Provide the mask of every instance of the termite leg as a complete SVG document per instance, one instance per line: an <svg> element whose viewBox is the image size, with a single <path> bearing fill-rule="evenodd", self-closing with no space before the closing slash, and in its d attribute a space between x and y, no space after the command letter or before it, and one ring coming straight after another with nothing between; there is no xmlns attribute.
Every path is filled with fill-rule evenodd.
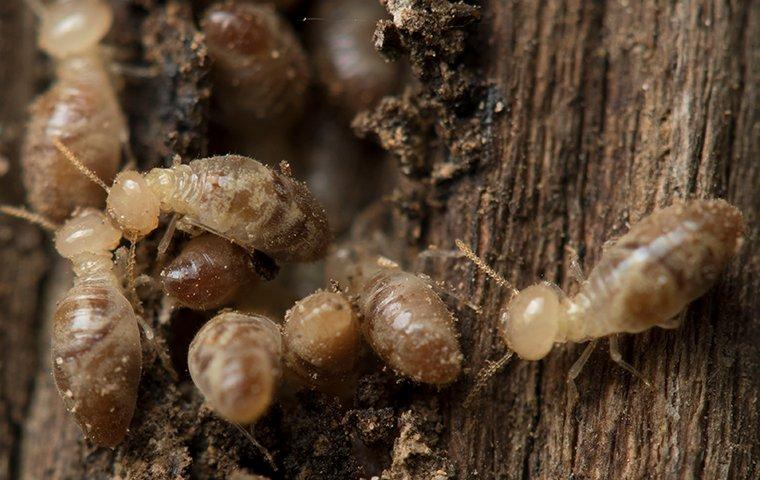
<svg viewBox="0 0 760 480"><path fill-rule="evenodd" d="M568 392L570 397L569 404L570 409L579 396L578 390L575 381L587 362L597 343L596 339L589 342L576 362L573 364L568 372L567 377Z"/></svg>
<svg viewBox="0 0 760 480"><path fill-rule="evenodd" d="M578 253L574 247L567 245L564 249L569 253L570 257L569 272L571 276L576 282L581 283L585 282L585 276L583 266Z"/></svg>
<svg viewBox="0 0 760 480"><path fill-rule="evenodd" d="M157 65L145 66L116 62L112 62L109 66L112 73L124 77L129 77L137 79L152 79L159 76L161 70Z"/></svg>
<svg viewBox="0 0 760 480"><path fill-rule="evenodd" d="M172 216L165 232L158 246L157 251L159 261L163 258L167 251L171 243L174 234L176 229L176 225L179 215L175 213Z"/></svg>
<svg viewBox="0 0 760 480"><path fill-rule="evenodd" d="M464 409L469 409L473 402L474 401L490 379L507 364L513 355L513 353L510 349L506 354L495 362L491 362L478 373L475 384L463 403Z"/></svg>
<svg viewBox="0 0 760 480"><path fill-rule="evenodd" d="M255 448L259 450L273 471L277 472L277 468L273 457L269 451L259 442L255 438L252 433L238 423L231 422L251 443Z"/></svg>
<svg viewBox="0 0 760 480"><path fill-rule="evenodd" d="M633 367L633 366L623 360L619 348L618 340L616 335L611 335L609 338L610 355L611 359L621 367L629 372L638 378L651 388L652 385L644 375Z"/></svg>

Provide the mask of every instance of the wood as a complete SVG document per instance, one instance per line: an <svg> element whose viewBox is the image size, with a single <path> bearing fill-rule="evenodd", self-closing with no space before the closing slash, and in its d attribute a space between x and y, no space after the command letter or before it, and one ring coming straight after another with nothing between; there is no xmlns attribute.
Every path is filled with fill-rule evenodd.
<svg viewBox="0 0 760 480"><path fill-rule="evenodd" d="M133 432L117 450L92 449L63 410L50 375L47 323L56 297L71 283L66 266L46 254L48 240L33 227L0 219L0 478L218 478L247 471L279 478L356 478L382 474L383 479L658 478L760 478L760 182L760 4L752 0L660 2L557 0L491 0L480 9L441 0L382 0L395 16L379 26L376 44L383 53L410 63L421 84L355 121L357 132L377 139L399 159L406 173L393 197L399 218L396 235L406 240L407 262L437 280L458 317L466 369L462 379L444 391L398 383L388 371L362 377L358 394L346 412L327 396L307 394L286 397L256 428L256 438L272 452L281 470L273 473L243 435L205 410L181 369L161 361L163 345L182 343L175 325L158 324L159 293L146 291L146 318L158 332L158 346L145 345L146 360ZM748 223L747 243L715 288L687 309L682 328L622 338L622 355L656 385L652 391L610 361L606 345L595 352L577 380L581 398L568 412L566 374L584 346L559 347L540 363L514 360L492 379L470 409L462 405L481 368L506 352L495 330L498 311L509 295L451 250L460 237L519 288L546 277L573 292L570 249L578 250L587 272L600 257L605 242L618 236L646 213L677 198L725 196L742 210ZM140 39L149 60L162 66L160 78L128 85L124 94L142 167L171 161L172 151L188 157L205 152L208 100L202 39L194 34L188 2L169 2L168 11L151 0L114 0L130 21L117 23L116 42ZM20 0L0 1L0 154L11 160L11 172L0 179L0 203L21 203L15 168L26 103L37 90L32 18ZM196 328L203 319L181 317ZM437 250L416 256L432 244ZM467 303L483 307L478 314Z"/></svg>

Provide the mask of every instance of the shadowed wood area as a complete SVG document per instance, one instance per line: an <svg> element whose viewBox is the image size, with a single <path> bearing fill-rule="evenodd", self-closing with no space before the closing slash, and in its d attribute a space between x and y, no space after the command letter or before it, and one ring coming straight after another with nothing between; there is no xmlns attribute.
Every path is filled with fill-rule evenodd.
<svg viewBox="0 0 760 480"><path fill-rule="evenodd" d="M163 357L186 345L206 318L181 311L162 323L162 292L149 285L140 290L146 320L157 333L154 344L143 339L144 364L137 410L125 442L114 450L93 448L64 409L50 373L49 322L57 299L72 284L67 265L50 252L48 237L34 227L0 216L0 479L169 479L244 478L247 472L278 478L487 479L557 479L657 478L760 479L760 132L760 5L759 1L509 0L457 3L445 0L382 0L392 17L380 22L373 42L381 53L404 63L418 80L401 95L384 99L374 111L360 114L353 125L357 133L374 139L398 159L403 174L390 199L396 210L395 235L405 241L405 261L436 280L459 321L465 370L452 386L438 390L401 381L369 359L356 396L341 408L331 395L287 393L256 426L256 439L273 454L277 472L242 433L207 410L180 364ZM613 363L603 340L576 381L581 397L569 410L566 374L583 350L583 345L559 345L540 363L514 359L490 380L468 409L463 404L480 370L506 352L496 329L498 314L510 295L455 252L454 240L460 238L520 289L542 279L558 282L570 295L579 288L569 272L573 251L578 252L587 274L600 259L606 242L620 236L646 214L677 199L725 197L742 211L748 226L746 243L714 288L684 311L682 328L621 337L622 355L653 383L652 389ZM204 156L208 145L225 144L210 128L209 60L195 21L204 1L110 0L118 18L108 40L128 54L126 61L158 72L145 78L125 76L120 98L131 122L132 143L141 168ZM35 20L22 0L2 0L0 14L0 204L22 204L18 160L27 105L50 78L49 65L34 45ZM138 247L138 268L152 258L162 230ZM288 17L299 30L309 2Z"/></svg>

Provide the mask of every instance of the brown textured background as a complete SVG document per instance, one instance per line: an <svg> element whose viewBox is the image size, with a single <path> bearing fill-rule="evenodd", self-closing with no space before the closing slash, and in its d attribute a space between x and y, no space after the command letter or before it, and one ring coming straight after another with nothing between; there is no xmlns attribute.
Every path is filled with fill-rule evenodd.
<svg viewBox="0 0 760 480"><path fill-rule="evenodd" d="M594 265L606 240L616 237L650 210L680 197L726 197L743 211L749 227L745 246L714 290L688 308L682 329L655 331L623 340L623 355L655 383L652 391L613 364L601 347L577 380L581 396L573 412L565 412L565 375L582 347L560 347L541 363L515 362L496 375L471 410L461 405L479 368L504 352L493 327L505 293L460 258L430 254L417 264L456 295L484 306L481 316L458 307L467 372L451 389L439 392L369 377L350 412L339 411L329 399L313 395L277 407L256 432L281 464L277 475L289 478L354 478L383 471L386 478L760 478L760 217L760 1L489 1L479 10L441 0L385 0L395 17L378 28L377 44L384 53L411 63L420 84L356 121L358 132L378 139L408 167L394 198L402 219L396 227L409 243L408 261L430 244L449 251L455 238L464 238L519 287L543 278L559 281L572 292L567 246L579 251L587 269ZM50 379L46 322L54 293L71 281L53 259L47 240L35 228L0 218L0 478L220 478L240 468L267 473L259 457L235 431L201 409L198 397L153 355L147 357L133 435L115 451L94 450L83 443L76 425L66 416ZM135 149L146 166L168 161L174 151L186 157L205 153L208 90L205 53L185 2L170 2L168 12L151 0L113 0L121 16L112 40L161 65L161 75L150 81L127 83L123 101L132 122ZM41 87L32 16L19 0L0 1L0 155L11 162L11 172L0 178L0 202L21 202L16 166L26 104ZM357 434L367 440L371 431L380 431L367 449L356 449Z"/></svg>

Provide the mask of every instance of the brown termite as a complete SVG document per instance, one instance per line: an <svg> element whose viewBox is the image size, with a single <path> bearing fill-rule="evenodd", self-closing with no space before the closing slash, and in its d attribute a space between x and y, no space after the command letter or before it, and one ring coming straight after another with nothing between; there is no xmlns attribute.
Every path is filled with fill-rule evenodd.
<svg viewBox="0 0 760 480"><path fill-rule="evenodd" d="M360 323L357 313L349 300L341 292L318 291L300 300L286 313L283 334L285 364L294 372L308 383L317 386L341 381L354 372L360 353L362 345Z"/></svg>
<svg viewBox="0 0 760 480"><path fill-rule="evenodd" d="M55 233L55 247L59 254L72 262L76 276L74 285L58 303L54 315L52 334L53 375L60 394L67 409L74 417L87 437L94 443L101 446L114 447L122 441L127 432L136 404L142 357L140 345L139 319L121 289L121 283L114 273L112 253L121 240L121 233L101 211L89 208L80 210L60 228L38 215L16 208L2 206L0 211L38 224Z"/></svg>
<svg viewBox="0 0 760 480"><path fill-rule="evenodd" d="M310 74L305 53L294 31L272 6L228 0L213 5L206 10L201 21L201 25L212 62L212 80L214 87L215 102L220 114L220 120L232 127L242 124L248 124L247 120L265 121L286 120L297 117L302 110L310 79Z"/></svg>
<svg viewBox="0 0 760 480"><path fill-rule="evenodd" d="M691 302L705 293L715 282L743 241L745 226L741 212L725 200L694 200L672 205L654 212L633 226L630 231L608 248L576 295L568 298L557 285L546 282L538 283L520 291L513 288L460 240L456 241L458 248L482 270L499 284L512 290L513 297L500 316L499 331L508 348L522 359L538 360L546 356L556 344L590 342L567 375L571 390L575 392L574 382L600 337L609 337L610 354L613 361L646 382L642 375L622 359L615 334L638 333L656 326L668 329L677 328L680 324L679 313ZM504 365L511 352L499 364Z"/></svg>
<svg viewBox="0 0 760 480"><path fill-rule="evenodd" d="M225 239L212 234L206 233L189 240L182 248L180 252L161 272L161 279L164 291L182 305L197 310L209 310L225 305L235 298L241 288L255 281L256 276L249 252Z"/></svg>
<svg viewBox="0 0 760 480"><path fill-rule="evenodd" d="M55 144L77 168L107 191L107 211L127 238L133 242L156 229L161 212L170 212L181 215L185 221L224 238L250 251L258 250L281 262L306 262L321 259L326 253L331 237L324 210L305 185L250 158L237 155L218 156L194 160L189 163L168 168L155 168L145 173L127 171L119 173L110 188L84 166L68 148L55 139Z"/></svg>
<svg viewBox="0 0 760 480"><path fill-rule="evenodd" d="M365 337L372 348L393 370L416 381L430 384L443 385L450 383L459 375L463 358L460 348L454 318L427 280L394 267L382 267L368 279L359 283L358 303L362 319L362 329Z"/></svg>
<svg viewBox="0 0 760 480"><path fill-rule="evenodd" d="M105 56L100 43L110 29L113 14L109 5L101 0L81 0L59 1L44 6L39 0L26 0L40 16L39 47L55 60L56 78L51 88L37 98L31 106L22 152L23 179L29 203L35 211L55 221L63 221L78 206L103 207L104 193L84 178L77 171L56 149L50 139L59 138L81 153L85 166L110 183L116 173L121 159L122 146L128 150L128 128L114 88Z"/></svg>
<svg viewBox="0 0 760 480"><path fill-rule="evenodd" d="M227 310L217 315L198 332L190 346L188 354L188 367L193 381L213 410L226 419L234 423L246 425L254 422L263 415L273 401L281 375L282 338L278 325L262 315L249 315Z"/></svg>
<svg viewBox="0 0 760 480"><path fill-rule="evenodd" d="M378 1L344 0L327 0L318 3L314 13L311 36L315 49L315 61L316 71L325 87L330 98L350 115L372 107L384 96L393 93L398 84L401 73L397 65L385 61L375 50L373 44L373 36L377 21L389 15Z"/></svg>

